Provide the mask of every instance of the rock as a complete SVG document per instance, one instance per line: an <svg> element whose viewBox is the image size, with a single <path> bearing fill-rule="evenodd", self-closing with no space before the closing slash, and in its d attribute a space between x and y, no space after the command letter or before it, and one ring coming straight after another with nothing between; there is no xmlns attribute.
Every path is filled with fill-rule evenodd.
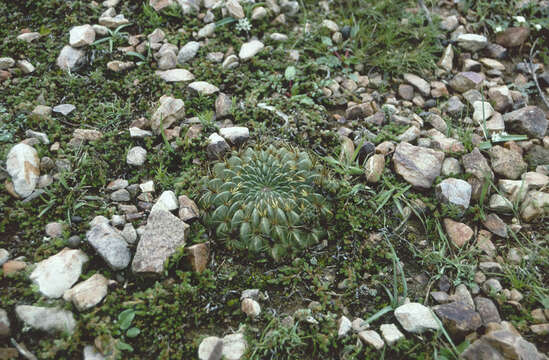
<svg viewBox="0 0 549 360"><path fill-rule="evenodd" d="M363 104L359 104L351 106L346 110L345 114L345 118L348 120L360 119L361 118L370 116L374 114L374 111L371 104L369 103L361 103Z"/></svg>
<svg viewBox="0 0 549 360"><path fill-rule="evenodd" d="M448 101L445 105L446 112L447 112L451 115L460 115L463 111L465 107L465 106L457 96L453 96L448 99Z"/></svg>
<svg viewBox="0 0 549 360"><path fill-rule="evenodd" d="M131 197L130 193L125 189L121 189L114 191L110 196L112 201L119 202L125 202L130 201Z"/></svg>
<svg viewBox="0 0 549 360"><path fill-rule="evenodd" d="M216 133L212 133L208 138L207 153L209 158L214 159L221 158L226 152L230 151L230 147L223 137Z"/></svg>
<svg viewBox="0 0 549 360"><path fill-rule="evenodd" d="M488 162L477 147L472 152L463 156L462 160L465 172L471 174L479 180L483 180L487 177L491 180L495 177Z"/></svg>
<svg viewBox="0 0 549 360"><path fill-rule="evenodd" d="M38 263L35 269L29 277L39 288L39 291L45 296L51 298L58 298L76 282L80 276L82 271L82 266L89 260L86 254L80 250L73 250L66 248L60 252Z"/></svg>
<svg viewBox="0 0 549 360"><path fill-rule="evenodd" d="M127 154L126 159L127 164L137 166L142 166L146 160L147 152L145 149L139 146L137 146L130 149Z"/></svg>
<svg viewBox="0 0 549 360"><path fill-rule="evenodd" d="M224 60L222 64L222 68L226 68L231 69L237 67L239 64L237 55L231 54Z"/></svg>
<svg viewBox="0 0 549 360"><path fill-rule="evenodd" d="M400 306L394 311L394 315L404 329L409 332L414 333L421 333L427 330L436 330L440 328L430 309L423 305L418 303L409 303Z"/></svg>
<svg viewBox="0 0 549 360"><path fill-rule="evenodd" d="M25 131L25 136L32 138L38 139L41 143L45 144L49 144L51 142L50 141L48 137L45 133L39 132L34 131L29 129Z"/></svg>
<svg viewBox="0 0 549 360"><path fill-rule="evenodd" d="M469 333L476 331L482 324L481 315L465 304L460 302L453 302L451 303L439 305L434 307L434 311L439 318L450 335L458 338L462 338Z"/></svg>
<svg viewBox="0 0 549 360"><path fill-rule="evenodd" d="M183 65L194 58L196 55L200 47L200 43L195 41L190 41L181 48L178 53L177 58L177 62L179 65Z"/></svg>
<svg viewBox="0 0 549 360"><path fill-rule="evenodd" d="M9 57L1 57L0 60L0 70L5 70L11 68L15 66L15 61L13 58Z"/></svg>
<svg viewBox="0 0 549 360"><path fill-rule="evenodd" d="M249 129L246 127L227 127L219 129L219 134L226 140L231 144L239 146L246 142L249 138Z"/></svg>
<svg viewBox="0 0 549 360"><path fill-rule="evenodd" d="M405 338L404 334L393 324L383 324L380 326L380 330L382 334L383 338L388 345L391 346L393 345L400 340Z"/></svg>
<svg viewBox="0 0 549 360"><path fill-rule="evenodd" d="M536 349L535 345L523 339L517 331L511 325L506 328L504 326L498 325L491 331L481 337L468 347L460 356L466 360L492 359L496 360L502 359L548 360L545 356Z"/></svg>
<svg viewBox="0 0 549 360"><path fill-rule="evenodd" d="M264 47L264 45L261 41L257 40L252 40L242 45L239 52L239 58L242 60L246 60L251 58L261 51Z"/></svg>
<svg viewBox="0 0 549 360"><path fill-rule="evenodd" d="M125 18L124 14L120 14L113 16L105 16L105 14L101 15L98 21L99 25L102 25L108 28L115 29L120 26L124 25L129 24L129 20Z"/></svg>
<svg viewBox="0 0 549 360"><path fill-rule="evenodd" d="M83 353L83 360L106 360L106 359L94 346L90 345L86 345L84 348Z"/></svg>
<svg viewBox="0 0 549 360"><path fill-rule="evenodd" d="M197 206L194 201L189 198L185 195L183 195L178 197L179 207L179 218L183 221L188 223L189 222L196 219L200 216L199 210Z"/></svg>
<svg viewBox="0 0 549 360"><path fill-rule="evenodd" d="M27 74L31 73L35 71L35 68L29 61L25 60L18 60L16 64L19 69L25 74Z"/></svg>
<svg viewBox="0 0 549 360"><path fill-rule="evenodd" d="M456 91L460 93L463 93L469 90L477 88L481 86L485 79L485 77L482 73L470 72L461 72L456 74L453 79L449 82L449 86Z"/></svg>
<svg viewBox="0 0 549 360"><path fill-rule="evenodd" d="M544 323L546 324L542 324L530 325L530 328L533 333L539 336L542 336L549 335L549 323Z"/></svg>
<svg viewBox="0 0 549 360"><path fill-rule="evenodd" d="M209 37L213 35L215 31L215 23L211 23L206 25L199 30L197 34L197 39L201 39Z"/></svg>
<svg viewBox="0 0 549 360"><path fill-rule="evenodd" d="M112 71L115 72L122 72L131 69L135 67L135 63L132 61L123 61L116 60L112 61L107 62L107 68Z"/></svg>
<svg viewBox="0 0 549 360"><path fill-rule="evenodd" d="M369 324L364 321L363 319L359 318L355 318L351 323L352 328L354 332L358 333L365 330L369 328Z"/></svg>
<svg viewBox="0 0 549 360"><path fill-rule="evenodd" d="M542 174L538 172L527 172L522 175L521 178L524 182L524 185L529 189L540 189L548 185L549 183L549 176Z"/></svg>
<svg viewBox="0 0 549 360"><path fill-rule="evenodd" d="M494 113L494 110L490 103L483 101L475 101L473 104L474 111L473 116L473 120L477 122L478 124L482 124L487 120L491 118Z"/></svg>
<svg viewBox="0 0 549 360"><path fill-rule="evenodd" d="M364 344L373 346L375 349L379 350L383 348L385 344L383 340L377 332L372 330L365 330L367 331L362 331L358 333L358 335L360 339Z"/></svg>
<svg viewBox="0 0 549 360"><path fill-rule="evenodd" d="M414 97L414 90L413 86L406 84L400 84L398 90L399 95L405 100L411 101Z"/></svg>
<svg viewBox="0 0 549 360"><path fill-rule="evenodd" d="M19 305L14 308L18 318L28 326L34 329L51 333L67 333L71 334L74 332L76 325L73 315L70 311L59 309L61 308L44 307L25 305Z"/></svg>
<svg viewBox="0 0 549 360"><path fill-rule="evenodd" d="M397 173L403 177L406 181L414 186L421 188L430 188L435 180L440 174L444 157L444 153L430 149L414 146L406 142L402 142L397 146L392 159Z"/></svg>
<svg viewBox="0 0 549 360"><path fill-rule="evenodd" d="M156 210L150 214L144 232L141 236L132 264L132 271L135 273L150 273L161 274L164 269L164 262L181 247L185 245L187 233L189 226L169 212L164 210Z"/></svg>
<svg viewBox="0 0 549 360"><path fill-rule="evenodd" d="M462 247L473 237L474 233L472 229L467 225L463 223L456 222L448 218L444 218L443 223L447 234L454 245L458 248Z"/></svg>
<svg viewBox="0 0 549 360"><path fill-rule="evenodd" d="M260 20L264 18L268 15L267 10L262 6L258 6L260 7L256 7L252 10L251 19L254 20Z"/></svg>
<svg viewBox="0 0 549 360"><path fill-rule="evenodd" d="M16 273L25 269L27 265L25 262L16 260L7 260L2 266L2 270L4 275L9 275L15 273Z"/></svg>
<svg viewBox="0 0 549 360"><path fill-rule="evenodd" d="M439 115L435 114L429 114L426 120L431 126L437 130L442 133L446 133L448 131L448 127L445 121Z"/></svg>
<svg viewBox="0 0 549 360"><path fill-rule="evenodd" d="M243 19L245 16L244 11L238 0L227 0L225 4L225 6L228 12L233 18L238 19Z"/></svg>
<svg viewBox="0 0 549 360"><path fill-rule="evenodd" d="M453 205L458 207L464 210L468 208L471 196L472 189L470 184L463 180L453 178L449 178L444 180L436 186L435 190L437 195L437 198L444 203Z"/></svg>
<svg viewBox="0 0 549 360"><path fill-rule="evenodd" d="M498 293L504 289L498 279L490 278L484 282L482 287L484 292L487 294Z"/></svg>
<svg viewBox="0 0 549 360"><path fill-rule="evenodd" d="M498 145L489 148L488 152L490 156L492 168L496 174L508 179L518 179L527 169L527 163L523 160L521 155L517 152L510 150Z"/></svg>
<svg viewBox="0 0 549 360"><path fill-rule="evenodd" d="M496 306L493 301L487 298L481 297L479 296L474 299L476 309L479 313L481 317L483 325L487 326L486 325L492 322L498 323L502 322L500 316Z"/></svg>
<svg viewBox="0 0 549 360"><path fill-rule="evenodd" d="M338 338L341 338L347 336L347 335L352 328L352 324L351 322L346 316L342 315L340 319L338 321Z"/></svg>
<svg viewBox="0 0 549 360"><path fill-rule="evenodd" d="M459 46L464 49L472 52L476 52L482 50L488 45L488 41L486 37L482 35L472 34L462 34L458 36L457 41Z"/></svg>
<svg viewBox="0 0 549 360"><path fill-rule="evenodd" d="M87 240L90 244L105 261L110 268L114 270L121 270L127 267L131 259L131 254L126 242L119 232L105 223L100 223L93 226L86 234Z"/></svg>
<svg viewBox="0 0 549 360"><path fill-rule="evenodd" d="M165 70L173 69L176 67L177 63L177 59L175 53L171 51L166 51L162 53L161 54L157 62L158 63L158 67L160 71Z"/></svg>
<svg viewBox="0 0 549 360"><path fill-rule="evenodd" d="M441 172L442 176L447 176L458 175L462 173L462 170L460 165L459 160L458 160L454 158L445 158L442 165L442 169Z"/></svg>
<svg viewBox="0 0 549 360"><path fill-rule="evenodd" d="M96 33L92 26L88 24L84 25L78 26L73 27L70 31L70 37L69 42L70 46L75 48L80 47L91 45L95 40Z"/></svg>
<svg viewBox="0 0 549 360"><path fill-rule="evenodd" d="M19 143L11 148L7 155L6 164L6 169L12 180L15 192L21 197L27 197L33 192L37 184L40 175L39 166L39 159L37 151L33 147L23 143Z"/></svg>
<svg viewBox="0 0 549 360"><path fill-rule="evenodd" d="M521 217L524 221L529 222L536 218L541 217L549 213L549 193L538 191L531 191L527 193L527 194L521 206L520 211Z"/></svg>
<svg viewBox="0 0 549 360"><path fill-rule="evenodd" d="M463 284L459 284L455 289L454 294L449 299L455 302L460 302L465 304L473 310L475 305L471 294L467 288L468 287Z"/></svg>
<svg viewBox="0 0 549 360"><path fill-rule="evenodd" d="M73 136L69 143L70 145L74 146L78 146L84 143L85 142L92 141L96 141L102 138L103 134L99 131L90 129L75 129L73 132Z"/></svg>
<svg viewBox="0 0 549 360"><path fill-rule="evenodd" d="M539 107L533 106L528 106L521 109L505 114L503 117L505 124L511 129L520 133L526 134L532 137L543 138L547 130L548 124L549 122L544 112Z"/></svg>
<svg viewBox="0 0 549 360"><path fill-rule="evenodd" d="M109 191L114 191L122 189L125 189L129 184L129 182L127 180L123 179L117 179L112 181L107 185L106 189Z"/></svg>
<svg viewBox="0 0 549 360"><path fill-rule="evenodd" d="M241 310L249 317L253 319L254 318L260 314L261 310L260 306L258 302L250 298L247 298L242 301L241 306Z"/></svg>
<svg viewBox="0 0 549 360"><path fill-rule="evenodd" d="M7 313L4 309L0 309L0 339L7 338L9 337L11 332L10 329L10 322Z"/></svg>
<svg viewBox="0 0 549 360"><path fill-rule="evenodd" d="M530 33L529 27L510 27L504 31L496 34L495 42L498 44L503 46L507 48L512 47L517 47L522 45L527 39Z"/></svg>
<svg viewBox="0 0 549 360"><path fill-rule="evenodd" d="M151 128L153 132L157 135L161 133L161 129L166 129L170 127L173 123L184 118L185 114L185 109L183 100L174 98L170 96L164 95L159 100L159 105L157 109L152 116L151 121Z"/></svg>
<svg viewBox="0 0 549 360"><path fill-rule="evenodd" d="M453 48L451 44L449 44L445 49L442 56L438 62L438 66L439 66L447 72L451 72L453 68L453 64L454 54Z"/></svg>
<svg viewBox="0 0 549 360"><path fill-rule="evenodd" d="M86 55L84 50L74 48L69 45L65 45L62 49L56 61L57 66L63 70L71 72L76 70L82 66L86 63Z"/></svg>
<svg viewBox="0 0 549 360"><path fill-rule="evenodd" d="M246 351L247 347L247 343L243 334L238 333L232 334L224 336L223 340L222 355L225 360L240 360L243 356Z"/></svg>
<svg viewBox="0 0 549 360"><path fill-rule="evenodd" d="M107 294L109 280L100 274L94 274L94 275L70 289L65 291L63 297L64 301L72 301L73 303L79 311L84 311L97 305Z"/></svg>
<svg viewBox="0 0 549 360"><path fill-rule="evenodd" d="M219 91L219 88L207 82L203 81L197 81L190 83L188 86L189 89L199 94L204 95L210 95L215 93Z"/></svg>
<svg viewBox="0 0 549 360"><path fill-rule="evenodd" d="M488 214L483 222L483 224L488 230L494 234L504 238L508 237L507 229L507 225L496 214L490 213L492 214Z"/></svg>
<svg viewBox="0 0 549 360"><path fill-rule="evenodd" d="M192 73L187 70L183 69L169 69L171 70L157 71L154 73L163 80L167 82L182 82L191 81L195 79L195 77Z"/></svg>
<svg viewBox="0 0 549 360"><path fill-rule="evenodd" d="M383 173L385 166L385 157L381 154L374 154L366 161L365 170L366 180L370 183L375 183L379 182Z"/></svg>
<svg viewBox="0 0 549 360"><path fill-rule="evenodd" d="M17 40L22 41L29 43L40 38L41 37L40 33L36 32L25 32L27 33L23 33L17 36Z"/></svg>
<svg viewBox="0 0 549 360"><path fill-rule="evenodd" d="M232 104L232 100L231 97L223 93L220 93L217 98L215 102L215 107L216 119L221 119L223 118L231 115Z"/></svg>
<svg viewBox="0 0 549 360"><path fill-rule="evenodd" d="M405 81L412 85L417 89L419 90L422 95L426 97L430 96L431 88L430 84L428 82L416 75L408 73L407 73L403 75Z"/></svg>
<svg viewBox="0 0 549 360"><path fill-rule="evenodd" d="M198 358L201 360L220 360L222 356L223 350L223 340L217 337L211 336L203 339L200 344L198 350Z"/></svg>
<svg viewBox="0 0 549 360"><path fill-rule="evenodd" d="M172 211L178 209L179 205L177 197L173 191L164 191L161 195L157 200L154 206L152 207L151 212L158 210Z"/></svg>
<svg viewBox="0 0 549 360"><path fill-rule="evenodd" d="M204 243L196 244L191 246L186 249L188 256L189 262L192 268L195 272L200 273L204 271L207 267L209 262L210 251L210 247L208 242Z"/></svg>
<svg viewBox="0 0 549 360"><path fill-rule="evenodd" d="M8 251L6 249L0 248L0 266L1 266L9 260L10 255Z"/></svg>
<svg viewBox="0 0 549 360"><path fill-rule="evenodd" d="M67 241L67 245L70 248L74 249L79 247L81 242L80 236L76 235L74 235L70 237L69 238Z"/></svg>

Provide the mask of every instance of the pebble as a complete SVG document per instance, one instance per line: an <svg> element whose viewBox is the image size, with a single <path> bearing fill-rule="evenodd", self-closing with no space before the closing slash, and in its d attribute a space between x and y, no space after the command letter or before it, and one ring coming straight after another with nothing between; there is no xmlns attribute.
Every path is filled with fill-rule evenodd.
<svg viewBox="0 0 549 360"><path fill-rule="evenodd" d="M261 41L255 40L251 41L243 44L239 52L239 58L242 60L246 60L251 58L261 51L264 47L264 45Z"/></svg>
<svg viewBox="0 0 549 360"><path fill-rule="evenodd" d="M127 164L135 166L141 166L145 163L147 154L147 151L143 148L139 146L137 146L130 149L127 154L126 159Z"/></svg>

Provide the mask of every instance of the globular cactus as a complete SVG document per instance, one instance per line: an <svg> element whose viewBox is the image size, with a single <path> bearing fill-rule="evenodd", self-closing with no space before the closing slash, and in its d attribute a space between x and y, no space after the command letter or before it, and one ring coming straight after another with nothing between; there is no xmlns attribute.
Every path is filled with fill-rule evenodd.
<svg viewBox="0 0 549 360"><path fill-rule="evenodd" d="M328 202L317 190L325 180L321 173L322 168L307 153L284 147L276 148L272 145L263 150L249 148L241 153L233 153L231 157L214 165L211 176L203 178L203 185L200 203L206 214L203 218L206 224L214 228L218 238L225 239L230 247L255 252L267 251L277 260L318 242L324 233L321 224L332 214Z"/></svg>

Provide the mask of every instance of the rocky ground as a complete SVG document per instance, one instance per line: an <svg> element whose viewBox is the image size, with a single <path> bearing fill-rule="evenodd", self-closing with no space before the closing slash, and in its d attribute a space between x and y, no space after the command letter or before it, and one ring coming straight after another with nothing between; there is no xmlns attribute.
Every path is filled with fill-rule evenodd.
<svg viewBox="0 0 549 360"><path fill-rule="evenodd" d="M0 359L372 359L547 359L549 352L549 111L549 3L545 1L368 1L122 0L90 1L45 0L0 2Z"/></svg>

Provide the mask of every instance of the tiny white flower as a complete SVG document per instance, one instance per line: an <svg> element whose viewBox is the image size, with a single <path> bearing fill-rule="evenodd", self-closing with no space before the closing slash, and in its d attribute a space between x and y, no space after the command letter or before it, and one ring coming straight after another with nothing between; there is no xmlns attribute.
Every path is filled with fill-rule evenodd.
<svg viewBox="0 0 549 360"><path fill-rule="evenodd" d="M525 23L526 21L526 19L522 16L514 16L514 19L519 23Z"/></svg>
<svg viewBox="0 0 549 360"><path fill-rule="evenodd" d="M534 28L539 31L540 30L542 29L542 26L539 24L534 24Z"/></svg>
<svg viewBox="0 0 549 360"><path fill-rule="evenodd" d="M498 32L502 32L503 30L502 26L497 26L495 29L496 34Z"/></svg>

